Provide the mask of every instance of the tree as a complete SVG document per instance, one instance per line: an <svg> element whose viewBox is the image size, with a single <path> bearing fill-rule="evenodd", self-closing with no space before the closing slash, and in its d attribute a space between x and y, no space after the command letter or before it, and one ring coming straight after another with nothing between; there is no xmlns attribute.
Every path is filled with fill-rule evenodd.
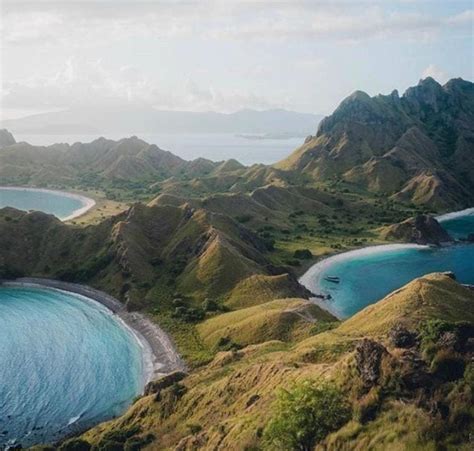
<svg viewBox="0 0 474 451"><path fill-rule="evenodd" d="M264 433L264 442L268 449L309 451L313 449L316 443L322 440L330 433L340 428L350 419L351 413L350 407L339 390L335 387L323 382L307 380L294 385L290 390L281 390L276 401L274 415L266 427Z"/></svg>

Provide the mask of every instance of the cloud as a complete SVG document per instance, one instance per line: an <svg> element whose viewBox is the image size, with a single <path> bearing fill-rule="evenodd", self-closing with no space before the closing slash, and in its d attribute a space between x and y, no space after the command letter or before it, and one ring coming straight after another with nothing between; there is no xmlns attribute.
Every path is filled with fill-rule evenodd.
<svg viewBox="0 0 474 451"><path fill-rule="evenodd" d="M433 64L431 64L425 68L422 73L422 79L429 77L431 77L438 81L439 83L443 84L447 82L449 78L449 76L442 70Z"/></svg>
<svg viewBox="0 0 474 451"><path fill-rule="evenodd" d="M47 109L86 106L90 107L99 106L147 105L163 109L180 109L196 111L235 111L247 107L261 109L284 106L280 104L275 104L256 94L237 90L222 91L210 85L206 87L201 86L191 79L187 79L182 86L178 86L172 90L161 87L159 81L147 77L131 65L122 66L118 71L107 70L101 60L88 61L70 58L59 71L47 77L34 76L13 82L5 82L0 93L0 100L3 107L8 109L29 108Z"/></svg>
<svg viewBox="0 0 474 451"><path fill-rule="evenodd" d="M248 39L265 40L298 39L302 38L351 41L396 36L407 38L431 38L445 30L473 26L473 9L449 16L434 15L428 8L423 12L413 12L408 8L387 8L386 2L312 2L295 0L291 2L257 1L175 1L139 2L130 0L125 2L29 2L26 7L24 2L6 2L3 13L4 19L1 33L4 44L12 45L42 40L43 45L91 45L99 39L112 42L137 37L152 37L160 39L191 37L214 39Z"/></svg>

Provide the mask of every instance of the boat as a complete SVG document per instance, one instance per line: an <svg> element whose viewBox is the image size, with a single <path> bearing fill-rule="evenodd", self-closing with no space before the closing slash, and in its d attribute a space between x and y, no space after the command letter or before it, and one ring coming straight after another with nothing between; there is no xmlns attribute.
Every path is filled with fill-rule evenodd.
<svg viewBox="0 0 474 451"><path fill-rule="evenodd" d="M335 283L339 283L340 282L340 278L335 276L328 276L324 277L324 280Z"/></svg>

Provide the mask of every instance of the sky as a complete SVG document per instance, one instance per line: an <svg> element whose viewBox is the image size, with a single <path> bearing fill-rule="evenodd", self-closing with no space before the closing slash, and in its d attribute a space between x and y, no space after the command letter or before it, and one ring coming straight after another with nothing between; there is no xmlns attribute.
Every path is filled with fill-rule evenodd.
<svg viewBox="0 0 474 451"><path fill-rule="evenodd" d="M246 108L259 109L281 108L319 114L329 114L341 100L355 90L363 90L373 95L397 89L401 92L429 75L442 83L453 77L474 79L474 1L441 0L307 1L233 1L152 1L120 0L46 1L0 0L0 111L2 118L18 117L33 112L58 110L76 107L147 105L160 109L231 112Z"/></svg>

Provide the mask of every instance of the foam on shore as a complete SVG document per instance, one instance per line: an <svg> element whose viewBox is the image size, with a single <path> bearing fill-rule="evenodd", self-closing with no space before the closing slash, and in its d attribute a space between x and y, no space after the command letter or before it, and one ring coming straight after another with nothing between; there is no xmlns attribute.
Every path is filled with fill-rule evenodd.
<svg viewBox="0 0 474 451"><path fill-rule="evenodd" d="M316 263L299 279L299 283L306 287L309 290L313 292L319 289L323 272L334 264L349 260L355 257L361 257L399 250L410 249L429 249L430 246L414 244L386 244L384 245L375 245L340 253L331 256ZM331 308L331 303L317 298L311 298L311 301L315 303L320 307L337 317L338 319L342 319L341 315L333 308Z"/></svg>
<svg viewBox="0 0 474 451"><path fill-rule="evenodd" d="M441 222L466 216L469 216L474 215L474 207L458 211L447 213L436 217L436 221L437 220Z"/></svg>
<svg viewBox="0 0 474 451"><path fill-rule="evenodd" d="M52 194L59 195L80 201L84 205L80 208L75 210L72 214L68 216L63 218L58 218L64 222L69 221L83 215L89 210L96 205L95 200L82 195L68 192L64 191L48 189L44 188L38 188L17 186L0 186L0 190L23 191L27 191L42 192Z"/></svg>

